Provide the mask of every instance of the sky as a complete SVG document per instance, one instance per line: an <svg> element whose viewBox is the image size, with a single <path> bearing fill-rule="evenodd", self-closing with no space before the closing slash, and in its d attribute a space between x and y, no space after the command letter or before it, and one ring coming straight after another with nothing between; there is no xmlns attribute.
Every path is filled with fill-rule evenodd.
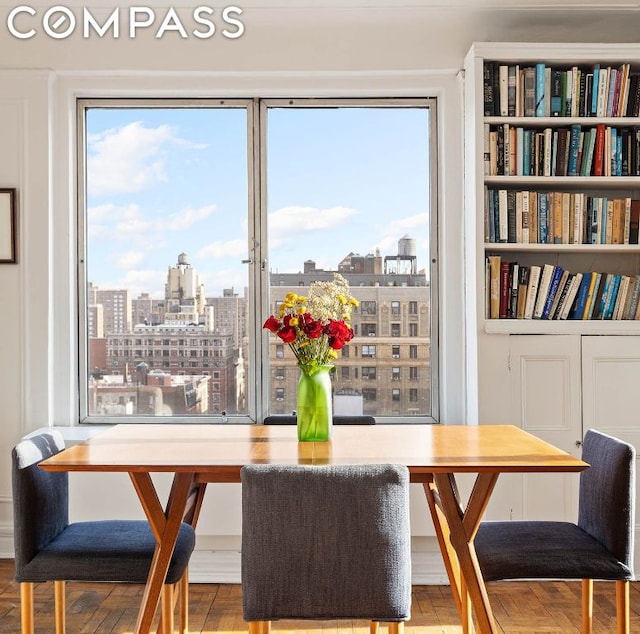
<svg viewBox="0 0 640 634"><path fill-rule="evenodd" d="M133 298L146 291L154 298L163 298L168 267L176 264L180 253L185 253L205 286L206 296L216 296L232 286L241 295L247 282L248 235L247 123L245 110L238 108L91 108L87 114L87 279L101 288L130 288ZM340 260L350 252L366 255L379 249L382 256L397 254L398 240L406 235L416 239L419 269L427 266L429 185L428 180L428 110L414 108L270 108L267 127L267 213L270 271L299 272L305 260L315 260L317 268L336 269Z"/></svg>

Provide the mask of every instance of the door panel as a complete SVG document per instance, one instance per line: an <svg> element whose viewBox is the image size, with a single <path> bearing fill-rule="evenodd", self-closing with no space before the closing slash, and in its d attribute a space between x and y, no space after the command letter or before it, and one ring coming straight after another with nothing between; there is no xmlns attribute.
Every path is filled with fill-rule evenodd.
<svg viewBox="0 0 640 634"><path fill-rule="evenodd" d="M575 444L581 440L580 363L580 336L510 336L510 364L513 423L560 448L578 456L581 450ZM512 514L515 519L575 519L577 507L577 492L578 480L575 474L538 474L520 476L520 486L515 489Z"/></svg>

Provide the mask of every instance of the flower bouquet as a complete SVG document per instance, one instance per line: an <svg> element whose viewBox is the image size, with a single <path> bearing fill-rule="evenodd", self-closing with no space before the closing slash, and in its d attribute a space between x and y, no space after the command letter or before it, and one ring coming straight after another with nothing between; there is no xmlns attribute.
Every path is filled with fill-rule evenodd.
<svg viewBox="0 0 640 634"><path fill-rule="evenodd" d="M332 416L330 372L339 350L353 338L353 330L349 324L351 311L360 304L350 293L348 281L342 276L336 273L332 282L318 281L312 282L307 296L288 293L279 308L278 315L270 315L263 327L269 330L290 347L297 360L301 372L298 387L297 416L299 440L329 440L331 430Z"/></svg>

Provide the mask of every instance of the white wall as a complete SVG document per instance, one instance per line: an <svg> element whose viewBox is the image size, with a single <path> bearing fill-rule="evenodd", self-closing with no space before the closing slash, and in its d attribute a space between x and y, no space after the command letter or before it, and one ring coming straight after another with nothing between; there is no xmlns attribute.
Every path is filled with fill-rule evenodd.
<svg viewBox="0 0 640 634"><path fill-rule="evenodd" d="M41 32L31 40L19 40L7 33L6 16L15 5L0 4L0 186L19 188L19 264L0 266L0 401L3 413L0 439L0 556L12 555L11 495L9 462L10 448L24 433L49 425L73 426L76 418L74 319L74 269L75 245L73 153L73 100L77 95L334 96L414 95L437 96L441 142L439 150L441 227L442 419L447 424L478 418L478 412L464 413L463 287L462 178L462 67L464 55L473 41L635 41L640 15L635 11L606 10L606 3L564 2L564 9L535 8L535 2L477 2L470 0L427 2L396 0L281 0L277 2L233 2L244 9L245 34L235 41L215 35L211 40L183 39L171 34L157 40L150 29L135 37L54 40ZM198 532L198 555L194 560L193 580L237 581L239 569L237 551L240 524L237 486L210 486ZM73 476L72 481L72 512L75 518L93 517L106 510L136 517L140 511L129 483L122 476ZM414 491L415 581L442 581L444 577L420 490ZM503 422L504 411L479 412L480 422ZM481 377L480 392L492 383L491 371ZM32 3L41 14L53 4L40 1ZM95 16L105 18L112 9L91 9ZM190 3L174 2L188 16ZM75 0L65 6L80 8L85 5ZM232 3L210 3L218 9Z"/></svg>

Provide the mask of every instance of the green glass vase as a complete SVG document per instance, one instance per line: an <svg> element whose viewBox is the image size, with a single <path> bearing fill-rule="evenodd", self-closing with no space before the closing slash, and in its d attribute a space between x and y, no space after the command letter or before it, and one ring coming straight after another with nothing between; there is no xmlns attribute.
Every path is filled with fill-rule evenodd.
<svg viewBox="0 0 640 634"><path fill-rule="evenodd" d="M309 365L299 365L300 371L297 393L297 432L299 441L327 441L331 438L332 422L332 394L330 373L334 366L330 365L313 366Z"/></svg>

